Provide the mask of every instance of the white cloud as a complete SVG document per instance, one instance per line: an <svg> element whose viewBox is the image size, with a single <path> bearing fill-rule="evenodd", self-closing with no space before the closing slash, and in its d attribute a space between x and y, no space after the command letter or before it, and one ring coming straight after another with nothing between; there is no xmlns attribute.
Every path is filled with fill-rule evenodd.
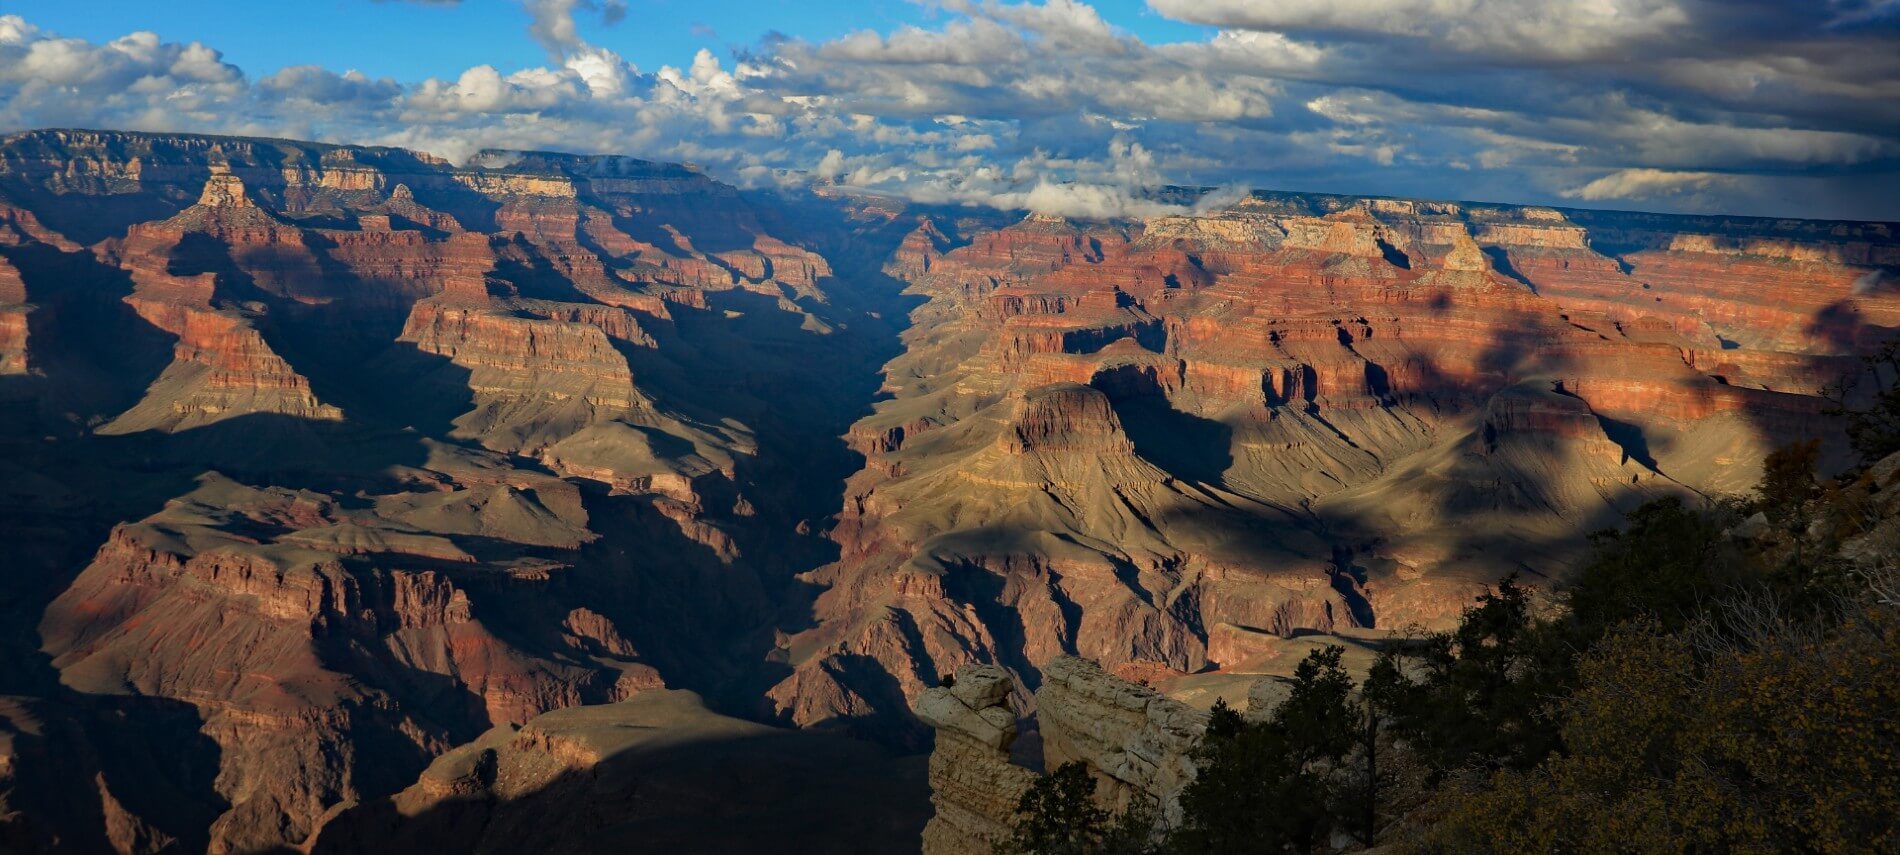
<svg viewBox="0 0 1900 855"><path fill-rule="evenodd" d="M322 104L340 104L357 103L371 106L388 103L403 92L401 85L388 78L373 80L353 69L340 74L319 66L303 65L287 67L258 81L259 88L287 99L299 99Z"/></svg>
<svg viewBox="0 0 1900 855"><path fill-rule="evenodd" d="M1596 56L1664 35L1690 21L1682 0L1273 0L1149 0L1149 5L1162 14L1188 21L1238 29L1408 37L1427 40L1457 51L1578 60Z"/></svg>
<svg viewBox="0 0 1900 855"><path fill-rule="evenodd" d="M846 159L841 149L829 149L813 171L814 176L824 180L836 180L846 169Z"/></svg>
<svg viewBox="0 0 1900 855"><path fill-rule="evenodd" d="M1215 189L1201 197L1191 208L1192 214L1201 215L1222 211L1235 206L1252 195L1252 188L1244 184L1229 184Z"/></svg>
<svg viewBox="0 0 1900 855"><path fill-rule="evenodd" d="M1149 217L1181 213L1184 208L1159 203L1139 197L1126 187L1092 184L1060 184L1042 181L1028 191L999 194L988 201L998 207L1030 210L1035 213L1074 219L1112 219Z"/></svg>
<svg viewBox="0 0 1900 855"><path fill-rule="evenodd" d="M1733 181L1732 177L1709 172L1671 171L1646 168L1634 168L1617 171L1561 193L1565 197L1592 201L1615 200L1642 200L1706 190L1717 184Z"/></svg>
<svg viewBox="0 0 1900 855"><path fill-rule="evenodd" d="M20 15L0 15L0 45L20 45L39 38L39 31L37 27L27 22Z"/></svg>
<svg viewBox="0 0 1900 855"><path fill-rule="evenodd" d="M576 20L576 12L583 10L600 13L603 23L610 25L618 23L628 11L624 0L520 0L531 15L530 33L553 57L560 58L584 46Z"/></svg>

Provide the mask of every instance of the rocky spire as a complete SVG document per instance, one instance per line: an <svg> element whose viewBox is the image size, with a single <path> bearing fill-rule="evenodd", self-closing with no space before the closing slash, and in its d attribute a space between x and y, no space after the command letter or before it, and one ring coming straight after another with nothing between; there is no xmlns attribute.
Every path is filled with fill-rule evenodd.
<svg viewBox="0 0 1900 855"><path fill-rule="evenodd" d="M249 198L242 181L239 177L229 172L227 167L215 166L203 189L197 204L208 207L228 207L251 208L256 206Z"/></svg>

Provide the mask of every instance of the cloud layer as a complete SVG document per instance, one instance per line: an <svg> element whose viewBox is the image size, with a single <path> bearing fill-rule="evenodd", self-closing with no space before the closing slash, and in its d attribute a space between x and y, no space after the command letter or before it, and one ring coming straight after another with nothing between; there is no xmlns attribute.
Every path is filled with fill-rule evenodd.
<svg viewBox="0 0 1900 855"><path fill-rule="evenodd" d="M689 66L646 70L581 36L577 14L613 24L628 11L622 0L523 0L525 34L548 52L545 66L505 71L485 64L428 80L374 79L353 71L299 65L256 77L223 61L215 47L137 32L103 44L59 37L18 16L0 16L0 131L54 125L259 134L415 147L462 160L483 148L550 148L693 161L736 183L755 186L826 180L925 201L1025 208L1070 216L1139 216L1163 212L1147 191L1172 183L1796 216L1900 219L1900 2L1866 0L1149 0L1152 12L1216 29L1202 40L1150 44L1078 1L934 0L933 24L815 41L775 35L727 59L702 51Z"/></svg>

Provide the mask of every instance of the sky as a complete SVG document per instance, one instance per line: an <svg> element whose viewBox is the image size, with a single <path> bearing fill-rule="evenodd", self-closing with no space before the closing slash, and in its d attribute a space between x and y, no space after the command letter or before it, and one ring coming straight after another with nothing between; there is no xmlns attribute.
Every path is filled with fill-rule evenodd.
<svg viewBox="0 0 1900 855"><path fill-rule="evenodd" d="M1139 216L1169 212L1149 191L1171 184L1772 216L1900 220L1900 0L876 0L313 0L265 3L230 0L0 0L0 131L57 126L252 134L415 148L461 161L482 148L535 148L690 161L739 186L800 186L817 178L925 202L986 205L1081 217Z"/></svg>

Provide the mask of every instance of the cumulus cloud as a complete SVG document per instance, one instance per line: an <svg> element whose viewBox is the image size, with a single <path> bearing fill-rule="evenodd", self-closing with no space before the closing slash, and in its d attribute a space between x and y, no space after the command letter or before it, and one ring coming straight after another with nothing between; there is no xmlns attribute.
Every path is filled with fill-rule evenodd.
<svg viewBox="0 0 1900 855"><path fill-rule="evenodd" d="M1191 207L1191 212L1198 215L1224 211L1251 197L1254 189L1244 184L1230 184L1216 188L1199 198Z"/></svg>
<svg viewBox="0 0 1900 855"><path fill-rule="evenodd" d="M856 112L890 117L954 115L1020 120L1086 113L1134 122L1157 120L1180 122L1228 121L1269 117L1280 84L1268 78L1215 75L1111 28L1092 7L1070 0L1017 4L956 0L943 6L962 15L933 30L906 26L888 34L863 30L820 45L794 40L775 45L769 88L789 94L826 96Z"/></svg>
<svg viewBox="0 0 1900 855"><path fill-rule="evenodd" d="M521 0L533 19L529 31L536 41L554 57L563 57L586 44L580 36L576 18L576 12L585 11L598 14L604 25L611 26L623 20L627 13L627 6L624 0Z"/></svg>
<svg viewBox="0 0 1900 855"><path fill-rule="evenodd" d="M842 150L835 149L829 149L813 171L814 175L823 180L835 180L845 172L846 161Z"/></svg>
<svg viewBox="0 0 1900 855"><path fill-rule="evenodd" d="M1157 216L1182 212L1182 207L1161 203L1134 195L1128 187L1093 184L1059 184L1042 181L1027 192L1000 194L990 201L998 207L1026 209L1042 215L1083 219L1110 219Z"/></svg>
<svg viewBox="0 0 1900 855"><path fill-rule="evenodd" d="M1709 172L1670 171L1647 168L1635 168L1616 171L1575 188L1563 191L1564 197L1595 201L1614 199L1647 199L1706 190L1715 184L1735 180L1731 177Z"/></svg>
<svg viewBox="0 0 1900 855"><path fill-rule="evenodd" d="M1150 0L1150 5L1162 14L1194 22L1236 29L1323 33L1343 37L1404 36L1459 51L1580 60L1656 38L1690 21L1681 0L1276 0L1270 4L1248 0Z"/></svg>
<svg viewBox="0 0 1900 855"><path fill-rule="evenodd" d="M419 148L460 160L488 148L549 148L692 161L742 186L791 187L815 180L939 204L989 205L1073 217L1138 217L1231 205L1247 187L1832 217L1900 218L1900 17L1892 0L1330 0L1148 0L1156 13L1217 28L1212 34L1159 44L1143 40L1084 0L932 0L928 25L862 30L824 41L773 35L726 58L702 49L686 64L642 67L586 37L592 23L611 25L627 14L625 0L521 0L523 36L547 50L547 62L524 69L482 64L414 80L377 79L346 68L303 65L248 76L210 46L139 31L103 43L65 37L15 15L0 16L0 130L59 125L282 135ZM1154 203L1168 184L1223 187L1188 207Z"/></svg>
<svg viewBox="0 0 1900 855"><path fill-rule="evenodd" d="M357 70L350 70L339 74L320 66L304 65L287 67L257 82L260 89L288 100L303 100L326 105L357 104L373 106L389 102L403 92L402 85L389 78L371 79Z"/></svg>

